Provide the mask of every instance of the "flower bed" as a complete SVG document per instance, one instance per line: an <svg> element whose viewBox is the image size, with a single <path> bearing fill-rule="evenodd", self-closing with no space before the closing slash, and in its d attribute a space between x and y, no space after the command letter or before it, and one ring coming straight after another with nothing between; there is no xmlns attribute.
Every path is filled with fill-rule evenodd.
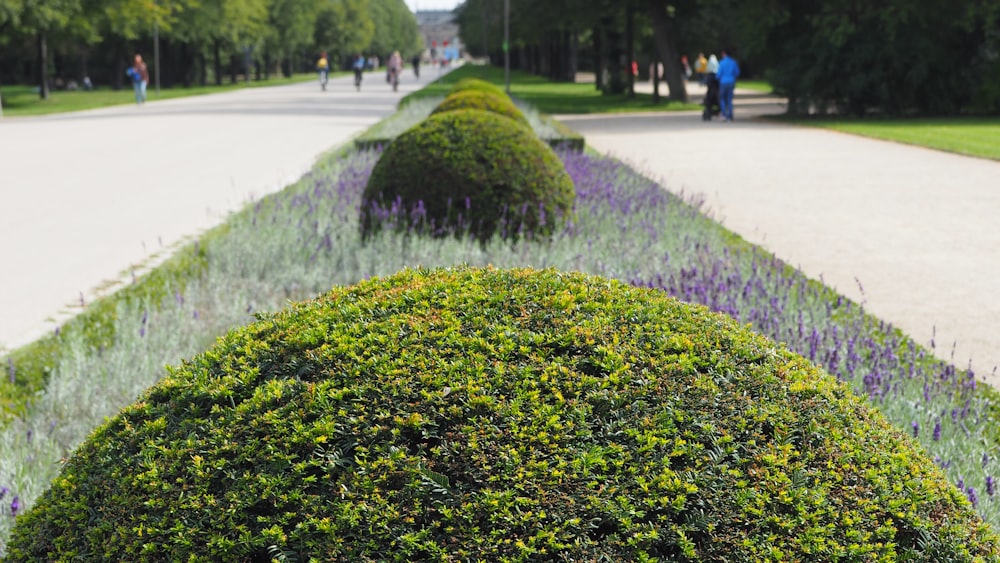
<svg viewBox="0 0 1000 563"><path fill-rule="evenodd" d="M978 387L972 376L942 362L894 328L867 315L863 309L719 227L691 205L616 160L566 152L561 156L577 187L576 222L556 233L550 243L486 244L449 239L423 240L387 233L363 245L358 234L357 209L378 152L360 152L325 161L296 185L245 210L209 239L182 252L198 258L198 275L160 301L122 300L104 329L110 336L97 343L67 331L54 339L62 352L52 367L47 387L24 417L3 427L0 444L0 553L14 520L12 512L24 513L52 480L61 460L101 422L163 376L162 366L203 351L217 335L252 320L254 311L277 311L291 299L306 299L337 285L351 284L372 276L393 274L405 266L477 265L550 267L606 276L642 286L651 286L727 313L826 367L883 412L902 431L912 433L989 523L1000 523L993 478L1000 470L996 452L995 391Z"/></svg>

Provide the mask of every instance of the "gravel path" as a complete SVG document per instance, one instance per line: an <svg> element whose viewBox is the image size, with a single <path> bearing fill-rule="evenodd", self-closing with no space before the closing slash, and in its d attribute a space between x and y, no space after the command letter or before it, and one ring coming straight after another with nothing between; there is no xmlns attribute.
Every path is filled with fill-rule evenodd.
<svg viewBox="0 0 1000 563"><path fill-rule="evenodd" d="M779 100L751 92L737 91L734 123L702 122L700 113L605 116L558 116L586 137L590 146L633 163L673 191L704 194L710 213L728 228L857 301L875 315L896 325L920 343L930 344L933 338L937 355L963 368L971 364L978 377L1000 386L1000 373L993 371L1000 363L1000 163L817 129L784 125L752 118L756 115L782 111ZM691 100L701 99L696 89Z"/></svg>
<svg viewBox="0 0 1000 563"><path fill-rule="evenodd" d="M250 200L281 189L307 171L319 155L339 145L394 111L399 98L437 75L431 68L420 83L406 70L398 93L393 94L380 73L367 74L360 94L354 90L352 77L332 79L325 93L313 82L154 102L44 117L0 119L0 187L3 195L0 226L0 350L33 341L79 309L81 298L85 303L129 280L136 265L153 263L173 245L219 223ZM122 91L122 99L131 99L131 91Z"/></svg>

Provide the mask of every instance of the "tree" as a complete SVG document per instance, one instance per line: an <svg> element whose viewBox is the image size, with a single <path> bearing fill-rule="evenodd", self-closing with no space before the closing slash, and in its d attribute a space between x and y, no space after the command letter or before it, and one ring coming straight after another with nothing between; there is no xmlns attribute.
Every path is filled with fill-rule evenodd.
<svg viewBox="0 0 1000 563"><path fill-rule="evenodd" d="M49 64L48 39L50 35L64 31L75 14L79 12L81 8L80 0L48 0L44 2L30 2L22 4L19 19L17 31L25 35L33 37L36 46L37 68L37 75L41 99L49 99Z"/></svg>
<svg viewBox="0 0 1000 563"><path fill-rule="evenodd" d="M314 33L314 41L317 49L328 51L331 61L338 60L343 62L354 53L363 53L372 43L375 33L375 24L370 15L370 0L327 0L318 13Z"/></svg>
<svg viewBox="0 0 1000 563"><path fill-rule="evenodd" d="M268 33L264 42L267 59L272 59L276 54L283 73L287 76L291 76L295 69L296 54L301 54L302 49L312 44L315 28L315 20L322 4L321 0L270 0L268 8Z"/></svg>
<svg viewBox="0 0 1000 563"><path fill-rule="evenodd" d="M4 38L7 29L18 24L21 12L23 8L22 0L0 0L0 41Z"/></svg>
<svg viewBox="0 0 1000 563"><path fill-rule="evenodd" d="M374 26L374 36L369 47L370 51L381 56L387 56L393 51L398 50L406 56L413 53L422 48L418 25L415 17L403 0L369 0L370 13Z"/></svg>
<svg viewBox="0 0 1000 563"><path fill-rule="evenodd" d="M991 22L988 13L996 4L974 0L885 0L875 4L853 0L825 0L807 3L790 0L747 0L741 8L741 34L758 59L767 65L771 81L778 92L788 96L790 113L835 111L860 115L875 111L890 115L911 114L955 114L973 106L976 94L989 76L988 65Z"/></svg>
<svg viewBox="0 0 1000 563"><path fill-rule="evenodd" d="M680 62L680 53L677 47L677 31L678 23L670 12L672 7L668 5L668 0L648 0L648 8L653 27L654 42L661 62L664 68L664 76L669 92L669 99L681 102L687 102L688 100L683 69Z"/></svg>

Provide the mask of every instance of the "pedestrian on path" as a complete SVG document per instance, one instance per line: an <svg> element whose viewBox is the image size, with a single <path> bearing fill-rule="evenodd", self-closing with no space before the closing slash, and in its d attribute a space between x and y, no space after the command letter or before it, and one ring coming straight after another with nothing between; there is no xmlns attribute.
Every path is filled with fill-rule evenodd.
<svg viewBox="0 0 1000 563"><path fill-rule="evenodd" d="M729 122L733 121L733 97L736 81L740 74L740 70L737 62L733 58L729 56L726 50L722 50L722 56L717 73L719 84L719 94L720 108L724 121Z"/></svg>
<svg viewBox="0 0 1000 563"><path fill-rule="evenodd" d="M128 75L132 80L135 93L136 104L143 104L146 100L146 93L149 76L147 67L140 54L135 54L133 66L128 69Z"/></svg>
<svg viewBox="0 0 1000 563"><path fill-rule="evenodd" d="M705 84L705 77L707 70L708 64L708 60L703 53L700 52L696 60L695 67L695 75L701 84Z"/></svg>

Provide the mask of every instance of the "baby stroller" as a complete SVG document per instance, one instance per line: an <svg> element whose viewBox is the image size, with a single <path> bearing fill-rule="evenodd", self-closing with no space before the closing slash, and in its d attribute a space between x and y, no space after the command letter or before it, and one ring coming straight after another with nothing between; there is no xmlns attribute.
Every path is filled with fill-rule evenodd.
<svg viewBox="0 0 1000 563"><path fill-rule="evenodd" d="M710 121L712 117L720 114L721 110L719 94L719 82L715 74L709 74L706 78L706 82L707 88L703 103L704 108L703 113L703 121Z"/></svg>

